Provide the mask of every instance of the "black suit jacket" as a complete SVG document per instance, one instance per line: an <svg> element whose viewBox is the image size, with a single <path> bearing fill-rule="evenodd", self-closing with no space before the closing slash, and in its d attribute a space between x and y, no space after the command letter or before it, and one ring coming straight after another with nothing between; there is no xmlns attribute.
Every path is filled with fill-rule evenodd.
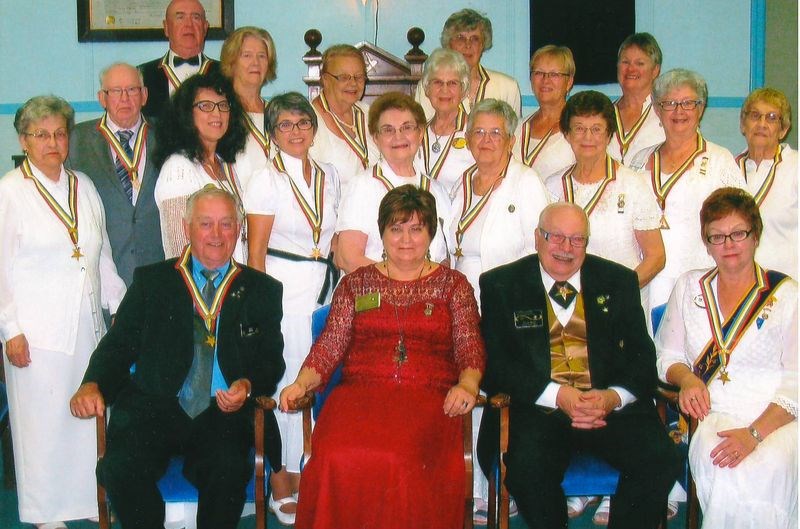
<svg viewBox="0 0 800 529"><path fill-rule="evenodd" d="M481 327L487 350L487 363L482 386L489 396L499 392L510 394L512 401L512 412L524 413L532 409L551 379L549 327L547 312L547 293L544 288L537 254L485 272L480 278L482 317ZM636 275L631 269L588 254L581 269L581 286L586 319L591 379L593 388L605 389L611 386L620 386L631 392L638 399L615 414L654 413L652 397L657 381L654 345L647 332ZM495 413L485 413L480 432L479 455L483 469L490 469L497 444L497 417ZM541 315L541 325L529 328L517 328L513 313L522 311Z"/></svg>
<svg viewBox="0 0 800 529"><path fill-rule="evenodd" d="M139 65L138 69L142 72L144 85L148 90L148 100L142 111L145 116L148 120L155 121L162 115L170 97L169 90L169 82L164 72L160 67L163 56L153 60ZM211 61L208 72L219 71L219 62L213 59L210 59L203 54L203 61L207 60Z"/></svg>
<svg viewBox="0 0 800 529"><path fill-rule="evenodd" d="M113 257L119 276L130 286L135 268L164 260L159 214L154 197L154 190L159 170L154 164L156 143L154 129L150 129L147 137L144 173L139 175L141 183L135 207L129 200L116 174L115 161L111 154L110 147L97 127L100 119L79 123L71 133L69 155L67 163L70 168L86 173L93 182L104 205L107 231L113 252Z"/></svg>
<svg viewBox="0 0 800 529"><path fill-rule="evenodd" d="M131 286L119 307L114 324L99 343L90 360L83 382L96 382L107 402L113 401L118 394L130 384L139 392L151 398L175 401L191 366L193 358L193 320L195 312L187 287L175 266L176 258L137 269ZM247 378L252 384L251 396L273 395L284 372L283 341L280 326L282 315L282 285L277 280L243 265L242 270L233 281L224 301L219 318L217 353L219 365L226 382L230 384L240 378ZM273 412L266 412L267 426L267 454L275 469L280 468L280 437ZM126 393L122 393L116 406L124 406ZM128 372L134 363L137 367L132 377ZM236 413L249 413L249 405Z"/></svg>

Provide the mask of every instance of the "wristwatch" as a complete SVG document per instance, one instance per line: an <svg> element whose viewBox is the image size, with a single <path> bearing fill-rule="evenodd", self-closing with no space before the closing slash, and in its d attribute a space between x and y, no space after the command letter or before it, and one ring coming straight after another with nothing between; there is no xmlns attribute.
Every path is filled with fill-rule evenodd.
<svg viewBox="0 0 800 529"><path fill-rule="evenodd" d="M763 438L755 427L751 425L747 428L752 437L759 443L763 442Z"/></svg>

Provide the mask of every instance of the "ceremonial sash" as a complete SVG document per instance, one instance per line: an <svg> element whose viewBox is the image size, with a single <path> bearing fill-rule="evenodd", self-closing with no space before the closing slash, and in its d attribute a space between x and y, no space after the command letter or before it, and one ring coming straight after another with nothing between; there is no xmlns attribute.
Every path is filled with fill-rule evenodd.
<svg viewBox="0 0 800 529"><path fill-rule="evenodd" d="M68 180L68 204L69 212L65 211L58 202L43 185L33 174L28 158L26 157L23 161L20 167L24 177L31 180L39 194L51 210L67 230L70 239L73 245L73 249L72 258L79 259L83 256L78 245L79 238L78 227L78 181L75 173L68 169L65 169Z"/></svg>
<svg viewBox="0 0 800 529"><path fill-rule="evenodd" d="M430 179L437 179L445 162L453 143L455 137L455 133L463 130L466 123L467 114L461 102L458 108L458 113L456 119L456 124L454 132L450 134L447 141L438 158L434 164L429 163L431 158L430 149L429 128L434 120L430 121L424 131L423 140L423 146L422 151L425 169Z"/></svg>
<svg viewBox="0 0 800 529"><path fill-rule="evenodd" d="M138 167L145 149L147 135L149 131L149 127L147 123L144 119L136 137L133 150L133 159L129 158L117 136L107 125L107 112L101 118L97 125L97 129L106 140L128 174L133 188L138 190L140 186L140 182L138 172Z"/></svg>
<svg viewBox="0 0 800 529"><path fill-rule="evenodd" d="M389 179L384 175L380 164L376 164L373 168L373 174L372 176L383 184L387 191L391 191L395 187ZM431 179L425 174L420 174L420 181L418 187L429 192Z"/></svg>
<svg viewBox="0 0 800 529"><path fill-rule="evenodd" d="M609 183L615 180L616 174L616 162L608 155L606 155L606 169L605 176L594 194L586 204L582 206L587 216L590 216L602 196L605 189ZM569 168L562 177L562 185L565 201L571 203L575 203L573 183L573 174L577 164Z"/></svg>
<svg viewBox="0 0 800 529"><path fill-rule="evenodd" d="M484 65L479 65L479 73L480 79L475 99L474 104L476 104L484 99L486 88L490 80L488 72L483 66Z"/></svg>
<svg viewBox="0 0 800 529"><path fill-rule="evenodd" d="M162 59L159 65L173 89L176 89L180 86L181 82L170 64L169 57L169 50ZM198 74L206 74L212 62L204 54L200 54L200 58L201 62Z"/></svg>
<svg viewBox="0 0 800 529"><path fill-rule="evenodd" d="M266 158L269 159L270 157L271 142L266 130L263 133L259 127L258 127L249 114L246 111L244 114L247 127L251 135L256 141L262 149ZM263 101L265 109L267 103Z"/></svg>
<svg viewBox="0 0 800 529"><path fill-rule="evenodd" d="M765 306L771 306L774 302L773 293L788 276L776 271L765 271L756 262L756 283L744 296L737 305L728 321L722 324L718 306L711 287L712 280L717 276L718 271L716 267L704 275L699 282L711 331L712 337L704 348L702 353L694 363L693 371L707 385L711 383L718 373L723 384L729 381L727 370L730 356L741 338Z"/></svg>
<svg viewBox="0 0 800 529"><path fill-rule="evenodd" d="M314 247L311 254L311 258L318 259L322 257L319 247L323 217L324 199L325 173L313 160L311 162L314 169L314 177L311 188L313 195L314 203L313 207L309 205L299 188L286 170L283 160L278 151L273 159L273 164L275 168L286 176L288 180L295 198L311 229Z"/></svg>
<svg viewBox="0 0 800 529"><path fill-rule="evenodd" d="M618 106L618 101L613 105L617 130L615 134L616 139L620 146L621 153L623 160L633 140L644 124L652 108L652 103L648 104L638 119L627 133L624 132L624 128Z"/></svg>
<svg viewBox="0 0 800 529"><path fill-rule="evenodd" d="M208 333L208 343L212 348L215 344L215 339L217 320L227 293L234 279L242 271L233 259L230 260L230 265L216 290L211 306L206 305L200 290L194 282L189 265L191 258L191 244L184 248L183 252L176 262L175 267L183 278L193 302L196 311L203 321Z"/></svg>
<svg viewBox="0 0 800 529"><path fill-rule="evenodd" d="M666 200L669 193L680 178L693 164L695 159L706 151L706 142L702 135L698 132L697 137L696 149L670 177L664 182L661 181L661 174L660 147L652 154L651 177L651 181L654 192L656 195L659 206L662 211L661 228L669 228L666 222L665 213Z"/></svg>
<svg viewBox="0 0 800 529"><path fill-rule="evenodd" d="M465 232L470 228L487 203L495 188L498 182L505 178L510 164L508 162L500 175L492 184L488 191L474 206L472 205L473 189L472 179L479 169L476 164L466 170L462 176L462 189L463 195L462 212L458 222L455 234L456 240L456 246L455 257L458 258L463 256L461 245Z"/></svg>
<svg viewBox="0 0 800 529"><path fill-rule="evenodd" d="M351 150L357 155L364 169L368 167L369 164L365 120L364 113L362 109L356 105L352 105L353 121L355 126L356 138L352 137L331 110L323 91L319 93L319 97L320 103L325 111L331 116L335 125Z"/></svg>
<svg viewBox="0 0 800 529"><path fill-rule="evenodd" d="M770 190L774 182L777 166L782 162L782 148L779 144L773 159L773 163L765 179L753 197L757 205L760 207ZM746 181L747 179L747 174L745 165L749 152L750 151L746 151L738 156L736 160L741 170Z"/></svg>
<svg viewBox="0 0 800 529"><path fill-rule="evenodd" d="M543 149L546 143L551 137L553 134L553 128L549 129L538 144L533 149L529 154L528 151L532 137L533 123L533 116L529 117L523 124L521 134L521 154L523 159L523 163L529 167L532 167L536 159Z"/></svg>

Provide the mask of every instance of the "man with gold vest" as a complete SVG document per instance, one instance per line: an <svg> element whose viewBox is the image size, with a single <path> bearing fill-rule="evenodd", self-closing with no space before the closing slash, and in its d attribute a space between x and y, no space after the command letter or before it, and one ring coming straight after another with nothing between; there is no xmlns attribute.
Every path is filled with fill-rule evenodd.
<svg viewBox="0 0 800 529"><path fill-rule="evenodd" d="M509 443L506 484L529 528L567 528L566 504L561 483L572 454L581 451L601 458L620 471L620 481L612 502L609 528L655 529L666 507L667 495L680 470L680 457L656 414L652 398L657 382L654 345L648 336L635 272L585 252L589 236L588 220L582 208L570 203L555 203L542 210L535 236L537 253L484 273L480 279L483 334L487 351L487 365L482 387L489 394L501 392L511 395ZM483 469L490 468L497 444L497 414L485 414L481 425L479 455Z"/></svg>

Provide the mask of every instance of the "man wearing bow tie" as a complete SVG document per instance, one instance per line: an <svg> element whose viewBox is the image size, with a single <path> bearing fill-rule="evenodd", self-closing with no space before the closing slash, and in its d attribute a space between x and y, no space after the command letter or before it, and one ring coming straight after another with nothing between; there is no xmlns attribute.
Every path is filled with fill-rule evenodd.
<svg viewBox="0 0 800 529"><path fill-rule="evenodd" d="M483 335L487 346L487 366L482 385L487 394L506 393L511 396L509 441L506 484L527 524L532 528L567 528L566 505L561 483L572 454L579 451L598 456L620 471L620 481L612 502L609 528L655 529L666 508L667 495L680 470L680 457L656 414L652 398L657 384L654 346L647 333L635 272L585 252L589 236L589 222L582 208L570 203L555 203L542 210L535 236L536 254L484 273L480 279ZM484 469L489 468L497 446L497 414L485 414L480 431L479 452Z"/></svg>
<svg viewBox="0 0 800 529"><path fill-rule="evenodd" d="M163 57L138 65L144 77L144 82L149 92L148 100L143 109L144 115L150 120L160 117L171 95L184 80L195 74L218 70L220 63L202 54L209 25L204 8L198 0L170 0L163 23L164 32L169 41L169 50Z"/></svg>
<svg viewBox="0 0 800 529"><path fill-rule="evenodd" d="M282 286L278 281L231 260L243 220L235 196L211 185L194 193L188 200L183 228L190 243L180 257L136 269L131 286L117 312L114 324L95 349L80 387L69 403L74 416L85 418L104 415L107 405L114 401L107 434L107 449L97 468L98 480L106 487L114 510L124 529L149 529L163 526L165 506L156 484L166 470L171 455L185 454L183 473L199 490L197 525L199 529L235 529L245 502L245 487L253 475L253 397L273 394L285 369L280 323L282 316ZM280 439L274 414L265 412L265 452L274 469L280 469Z"/></svg>

